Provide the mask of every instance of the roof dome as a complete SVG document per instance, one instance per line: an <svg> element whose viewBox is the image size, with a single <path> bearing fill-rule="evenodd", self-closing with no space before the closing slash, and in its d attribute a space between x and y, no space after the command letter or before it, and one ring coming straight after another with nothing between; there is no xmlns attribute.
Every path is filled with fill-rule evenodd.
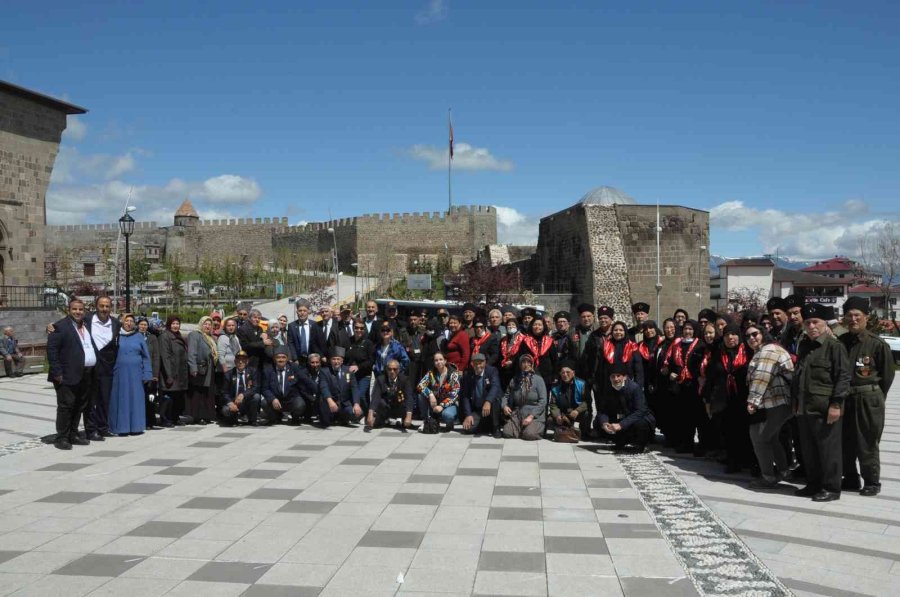
<svg viewBox="0 0 900 597"><path fill-rule="evenodd" d="M617 204L636 204L635 200L614 187L606 186L602 186L592 190L587 193L580 199L579 203L583 205L592 205L611 206Z"/></svg>
<svg viewBox="0 0 900 597"><path fill-rule="evenodd" d="M190 217L199 218L198 213L192 205L189 199L186 199L181 205L175 213L175 217Z"/></svg>

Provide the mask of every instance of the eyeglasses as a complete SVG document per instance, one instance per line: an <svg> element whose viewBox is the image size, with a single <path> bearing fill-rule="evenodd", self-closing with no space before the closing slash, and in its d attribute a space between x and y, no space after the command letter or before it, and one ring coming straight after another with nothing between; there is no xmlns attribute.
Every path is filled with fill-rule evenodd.
<svg viewBox="0 0 900 597"><path fill-rule="evenodd" d="M399 367L387 367L387 370L390 371L399 371Z"/></svg>
<svg viewBox="0 0 900 597"><path fill-rule="evenodd" d="M756 331L752 332L750 332L749 331L748 336L752 338L756 338L760 336L760 332Z"/></svg>
<svg viewBox="0 0 900 597"><path fill-rule="evenodd" d="M444 317L449 317L449 313L438 313L438 316L443 318Z"/></svg>
<svg viewBox="0 0 900 597"><path fill-rule="evenodd" d="M382 329L381 332L383 334L388 334L392 332L392 330L390 329Z"/></svg>

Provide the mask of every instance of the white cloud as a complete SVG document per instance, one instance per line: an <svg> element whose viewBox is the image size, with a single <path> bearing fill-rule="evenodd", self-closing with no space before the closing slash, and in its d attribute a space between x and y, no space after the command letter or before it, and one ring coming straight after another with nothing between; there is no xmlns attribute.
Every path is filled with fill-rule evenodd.
<svg viewBox="0 0 900 597"><path fill-rule="evenodd" d="M68 141L77 142L82 141L85 137L87 133L88 127L77 115L71 115L67 117L67 126L63 134L63 138Z"/></svg>
<svg viewBox="0 0 900 597"><path fill-rule="evenodd" d="M806 259L827 257L841 254L854 256L858 251L860 239L885 223L886 219L867 219L868 206L863 200L851 200L844 203L841 211L812 211L808 213L791 213L776 209L759 209L746 206L743 201L727 201L710 209L710 226L732 231L747 230L756 230L764 253L772 253ZM891 214L892 219L897 219L900 214Z"/></svg>
<svg viewBox="0 0 900 597"><path fill-rule="evenodd" d="M502 244L525 245L536 245L538 238L539 217L524 214L513 208L501 206L494 206L497 212L498 228L498 242Z"/></svg>
<svg viewBox="0 0 900 597"><path fill-rule="evenodd" d="M235 175L225 174L203 181L203 191L202 195L211 200L226 203L243 203L256 201L261 195L261 189L255 180L250 179Z"/></svg>
<svg viewBox="0 0 900 597"><path fill-rule="evenodd" d="M136 166L134 155L138 150L130 150L123 155L93 154L82 154L77 148L61 145L57 156L51 176L51 183L71 183L77 181L111 180L134 170Z"/></svg>
<svg viewBox="0 0 900 597"><path fill-rule="evenodd" d="M514 166L512 161L498 158L492 155L488 149L474 147L466 143L456 143L454 147L453 168L457 170L484 171L496 171L507 172L513 170ZM444 148L425 145L414 145L406 153L414 159L426 162L430 170L439 170L447 168L449 148Z"/></svg>
<svg viewBox="0 0 900 597"><path fill-rule="evenodd" d="M425 25L441 21L447 17L449 9L449 0L428 0L425 6L415 14L415 22L419 25Z"/></svg>

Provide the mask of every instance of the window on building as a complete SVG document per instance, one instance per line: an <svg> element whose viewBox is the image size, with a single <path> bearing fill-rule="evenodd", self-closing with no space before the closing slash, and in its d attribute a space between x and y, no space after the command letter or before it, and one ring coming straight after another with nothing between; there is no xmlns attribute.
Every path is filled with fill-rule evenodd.
<svg viewBox="0 0 900 597"><path fill-rule="evenodd" d="M86 277L91 276L95 276L95 263L83 263L83 275Z"/></svg>

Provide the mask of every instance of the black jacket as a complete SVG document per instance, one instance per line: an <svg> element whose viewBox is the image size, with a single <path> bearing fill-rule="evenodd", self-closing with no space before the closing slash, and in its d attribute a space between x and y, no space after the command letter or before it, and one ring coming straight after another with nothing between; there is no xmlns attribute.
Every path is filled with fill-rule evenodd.
<svg viewBox="0 0 900 597"><path fill-rule="evenodd" d="M47 344L47 355L49 363L48 381L56 382L55 378L61 376L63 385L75 385L80 382L84 374L84 351L81 339L71 317L66 317L54 323L54 332L48 335ZM86 314L84 324L85 330L89 332L90 328Z"/></svg>
<svg viewBox="0 0 900 597"><path fill-rule="evenodd" d="M245 378L244 386L239 388L238 378L239 374L237 368L233 368L225 374L223 398L226 403L233 403L238 394L242 394L246 397L256 394L261 393L259 378L259 373L257 369L253 369L248 366L244 369Z"/></svg>
<svg viewBox="0 0 900 597"><path fill-rule="evenodd" d="M499 408L501 398L503 394L499 374L496 368L491 366L486 366L483 375L483 393L479 400L475 398L477 377L472 369L466 370L462 377L458 399L462 412L462 418L467 417L475 412L480 413L485 401L492 402L492 408Z"/></svg>
<svg viewBox="0 0 900 597"><path fill-rule="evenodd" d="M281 401L289 401L299 397L309 400L313 399L317 389L306 370L288 362L284 370L287 376L284 383L284 391L279 383L279 372L276 367L267 368L265 372L265 380L262 392L263 396L270 402L274 399Z"/></svg>
<svg viewBox="0 0 900 597"><path fill-rule="evenodd" d="M487 367L497 367L499 364L499 359L500 351L499 340L493 335L488 333L487 335L488 339L479 347L478 354L485 354ZM475 355L475 344L477 339L474 336L470 339L471 355Z"/></svg>
<svg viewBox="0 0 900 597"><path fill-rule="evenodd" d="M249 358L248 367L256 369L262 369L264 365L271 362L266 353L266 347L261 336L264 333L261 327L252 325L249 321L246 321L237 329L236 334L240 343L241 349L247 353Z"/></svg>
<svg viewBox="0 0 900 597"><path fill-rule="evenodd" d="M356 374L357 381L367 377L371 374L374 362L374 354L375 350L374 346L366 335L360 340L354 339L346 353L344 361L345 366L351 366L356 365L358 368Z"/></svg>
<svg viewBox="0 0 900 597"><path fill-rule="evenodd" d="M328 333L325 333L326 323L324 320L319 322L319 325L322 330L325 341L326 350L328 354L322 354L323 358L330 356L330 352L336 345L345 349L349 348L351 341L351 337L341 326L339 318L333 318L331 322L331 327Z"/></svg>
<svg viewBox="0 0 900 597"><path fill-rule="evenodd" d="M333 372L330 367L322 367L319 380L320 394L323 398L331 397L336 402L340 405L358 404L360 400L356 379L347 366L343 365L337 372Z"/></svg>
<svg viewBox="0 0 900 597"><path fill-rule="evenodd" d="M413 386L409 376L401 372L398 376L395 384L389 384L384 374L377 376L372 387L372 404L381 399L389 407L402 400L406 411L411 413L415 407L415 394Z"/></svg>
<svg viewBox="0 0 900 597"><path fill-rule="evenodd" d="M647 405L642 388L632 380L627 379L624 387L620 390L612 390L612 393L604 397L600 417L601 424L608 422L618 422L623 430L628 428L640 420L644 420L650 425L651 429L655 428L656 423L654 415Z"/></svg>
<svg viewBox="0 0 900 597"><path fill-rule="evenodd" d="M315 321L308 319L309 327L308 325L309 336L307 339L307 346L308 350L304 353L300 341L300 325L298 321L291 322L288 326L288 343L291 353L291 359L295 361L301 360L305 360L308 354L316 353L325 358L327 357L327 342L322 327Z"/></svg>

